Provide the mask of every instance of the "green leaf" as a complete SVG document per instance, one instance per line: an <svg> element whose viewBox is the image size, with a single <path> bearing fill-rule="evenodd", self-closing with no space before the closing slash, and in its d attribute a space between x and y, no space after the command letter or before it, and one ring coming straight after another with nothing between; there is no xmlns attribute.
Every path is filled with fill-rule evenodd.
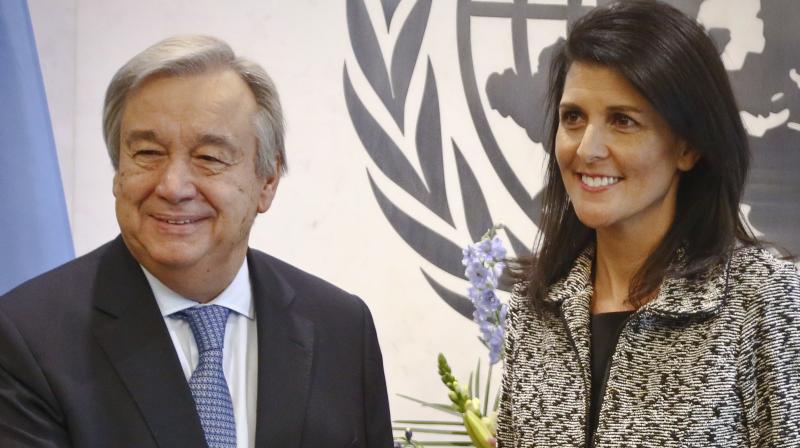
<svg viewBox="0 0 800 448"><path fill-rule="evenodd" d="M442 411L447 413L461 417L461 413L454 409L451 404L433 403L428 402L408 396L401 394L396 394L403 398L408 400L413 401L423 406L428 407Z"/></svg>
<svg viewBox="0 0 800 448"><path fill-rule="evenodd" d="M394 420L394 423L399 424L410 424L439 425L446 425L459 426L463 426L463 421L447 421L425 420Z"/></svg>

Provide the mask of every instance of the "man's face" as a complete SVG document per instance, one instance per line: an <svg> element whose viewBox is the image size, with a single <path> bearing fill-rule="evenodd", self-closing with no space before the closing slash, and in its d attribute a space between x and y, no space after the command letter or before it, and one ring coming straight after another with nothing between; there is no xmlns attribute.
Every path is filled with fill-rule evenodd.
<svg viewBox="0 0 800 448"><path fill-rule="evenodd" d="M254 127L255 99L244 81L232 71L217 71L198 75L184 76L157 76L146 81L129 95L122 115L119 167L114 179L117 217L124 240L136 259L157 276L186 272L213 273L215 267L238 265L246 254L250 229L257 213L263 213L269 208L278 183L278 177L258 178L255 166L257 141Z"/></svg>

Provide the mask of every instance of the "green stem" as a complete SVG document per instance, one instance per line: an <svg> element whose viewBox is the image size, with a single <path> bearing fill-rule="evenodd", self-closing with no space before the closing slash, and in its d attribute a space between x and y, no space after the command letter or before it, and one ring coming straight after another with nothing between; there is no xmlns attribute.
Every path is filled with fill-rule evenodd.
<svg viewBox="0 0 800 448"><path fill-rule="evenodd" d="M493 368L493 364L490 362L488 371L484 397L483 406L483 416L488 416L488 411L489 395Z"/></svg>

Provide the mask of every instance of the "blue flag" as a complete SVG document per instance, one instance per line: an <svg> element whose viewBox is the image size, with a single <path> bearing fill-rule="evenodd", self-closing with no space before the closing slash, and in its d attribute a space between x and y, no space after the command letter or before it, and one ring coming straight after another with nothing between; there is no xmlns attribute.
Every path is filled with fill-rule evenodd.
<svg viewBox="0 0 800 448"><path fill-rule="evenodd" d="M25 0L1 0L0 5L0 294L4 293L20 283L71 259L74 255L66 208L47 104L28 8Z"/></svg>

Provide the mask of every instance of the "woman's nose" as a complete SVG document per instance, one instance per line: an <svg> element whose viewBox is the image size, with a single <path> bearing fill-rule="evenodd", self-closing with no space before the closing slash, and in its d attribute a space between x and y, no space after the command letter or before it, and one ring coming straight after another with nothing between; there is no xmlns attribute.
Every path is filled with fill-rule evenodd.
<svg viewBox="0 0 800 448"><path fill-rule="evenodd" d="M586 127L577 150L577 155L586 163L591 163L608 157L608 151L606 138L604 129L600 126L590 124Z"/></svg>

